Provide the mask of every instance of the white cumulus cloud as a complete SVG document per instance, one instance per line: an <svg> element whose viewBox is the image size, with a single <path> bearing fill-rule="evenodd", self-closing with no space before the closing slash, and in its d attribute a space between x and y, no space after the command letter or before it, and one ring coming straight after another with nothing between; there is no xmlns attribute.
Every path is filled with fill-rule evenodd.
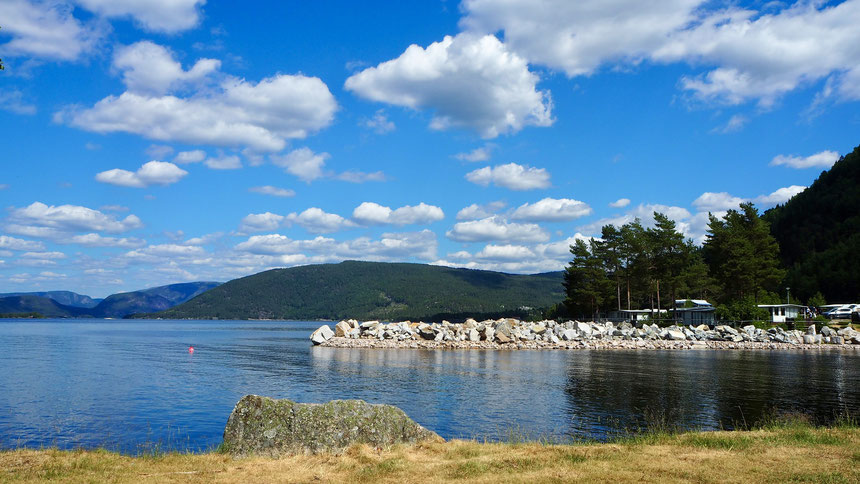
<svg viewBox="0 0 860 484"><path fill-rule="evenodd" d="M149 41L141 41L130 45L117 48L114 54L113 68L122 72L123 82L130 92L157 95L163 95L171 90L190 83L199 82L220 68L221 62L215 59L199 59L189 70L184 70L171 51L167 48Z"/></svg>
<svg viewBox="0 0 860 484"><path fill-rule="evenodd" d="M368 225L379 224L405 225L412 224L423 224L435 222L444 219L444 214L442 209L436 206L426 204L422 202L415 206L411 206L407 205L393 210L389 207L380 205L372 202L364 202L354 209L352 217L357 222Z"/></svg>
<svg viewBox="0 0 860 484"><path fill-rule="evenodd" d="M492 150L495 145L488 143L469 152L462 152L454 155L455 158L463 161L476 162L486 161L490 159Z"/></svg>
<svg viewBox="0 0 860 484"><path fill-rule="evenodd" d="M4 235L0 235L0 248L5 249L21 251L33 251L44 250L45 247L43 243L39 241L32 241Z"/></svg>
<svg viewBox="0 0 860 484"><path fill-rule="evenodd" d="M75 0L75 2L87 9L102 16L112 18L116 17L120 18L127 17L134 19L142 28L151 31L171 33L187 30L198 25L200 18L199 7L205 4L206 0Z"/></svg>
<svg viewBox="0 0 860 484"><path fill-rule="evenodd" d="M176 156L173 161L179 164L185 164L202 162L206 157L206 153L202 150L192 150L190 151L185 151L179 152Z"/></svg>
<svg viewBox="0 0 860 484"><path fill-rule="evenodd" d="M345 88L364 98L417 110L428 109L434 113L430 126L434 129L446 129L452 127L462 127L476 130L483 138L494 138L501 134L517 132L526 126L550 126L552 122L550 93L537 90L538 76L529 71L526 60L508 51L505 45L492 35L479 36L462 33L455 37L447 36L441 41L430 44L426 49L412 44L401 56L354 74L346 80Z"/></svg>
<svg viewBox="0 0 860 484"><path fill-rule="evenodd" d="M503 165L489 166L472 171L466 175L466 179L471 182L483 186L487 186L491 183L495 185L500 186L514 190L528 190L546 188L550 186L550 175L545 169L521 165L513 163Z"/></svg>
<svg viewBox="0 0 860 484"><path fill-rule="evenodd" d="M311 207L300 213L291 213L285 217L285 221L289 223L299 225L309 232L314 233L330 233L354 227L355 223L336 214L326 212L318 207Z"/></svg>
<svg viewBox="0 0 860 484"><path fill-rule="evenodd" d="M733 104L757 99L762 106L768 106L785 93L826 78L834 85L833 92L845 99L860 100L860 90L854 80L860 77L860 32L850 20L860 17L860 0L850 0L838 3L800 2L767 10L699 0L668 0L655 3L633 0L601 1L533 0L467 0L461 5L466 14L460 25L475 34L503 32L504 43L513 51L532 62L561 70L571 77L591 74L603 67L636 66L645 61L656 63L686 63L694 69L706 66L707 71L682 77L680 86L702 100Z"/></svg>
<svg viewBox="0 0 860 484"><path fill-rule="evenodd" d="M827 150L805 157L790 155L779 155L773 158L769 165L774 166L778 166L782 165L797 169L802 169L815 167L822 168L830 168L839 158L839 154L834 151Z"/></svg>
<svg viewBox="0 0 860 484"><path fill-rule="evenodd" d="M451 230L446 232L446 236L454 241L463 242L493 241L514 242L546 242L549 238L549 234L537 224L525 224L509 222L498 216L493 216L484 219L461 222L456 223Z"/></svg>
<svg viewBox="0 0 860 484"><path fill-rule="evenodd" d="M625 198L622 198L610 203L609 206L615 208L623 208L629 205L631 201L630 200L630 199Z"/></svg>
<svg viewBox="0 0 860 484"><path fill-rule="evenodd" d="M73 16L73 7L65 2L57 1L3 0L0 4L0 19L3 35L12 35L12 40L0 46L0 50L4 53L3 57L24 55L39 58L67 61L77 60L94 49L103 32L99 29L90 25L85 25Z"/></svg>
<svg viewBox="0 0 860 484"><path fill-rule="evenodd" d="M8 219L9 223L6 227L8 231L21 234L31 234L38 237L58 237L71 232L98 232L119 233L142 227L142 221L135 215L129 215L122 219L82 206L70 205L50 206L40 202L34 202L27 207L11 209Z"/></svg>
<svg viewBox="0 0 860 484"><path fill-rule="evenodd" d="M152 185L160 185L164 186L176 183L189 173L170 162L150 161L141 166L136 172L120 169L114 169L98 173L95 178L99 182L121 186L140 188L144 188Z"/></svg>
<svg viewBox="0 0 860 484"><path fill-rule="evenodd" d="M173 93L153 94L153 90L174 90L178 82L190 78L198 81L217 68L215 61L208 59L201 60L188 71L182 70L169 51L161 50L171 57L162 60L161 64L173 66L163 73L149 75L137 74L137 69L124 65L114 67L126 75L132 72L136 75L124 79L128 84L128 90L117 96L108 96L90 108L68 107L56 113L55 120L89 131L100 133L127 132L155 140L230 147L245 147L262 152L277 152L284 148L288 139L303 138L326 127L332 122L337 105L327 86L319 78L300 75L278 74L255 83L227 76L216 87L198 90L185 97ZM149 92L135 92L140 87L147 87Z"/></svg>
<svg viewBox="0 0 860 484"><path fill-rule="evenodd" d="M490 217L498 213L506 207L506 203L502 201L495 201L485 204L472 204L458 211L456 218L458 220L475 220Z"/></svg>
<svg viewBox="0 0 860 484"><path fill-rule="evenodd" d="M526 203L516 209L511 215L511 219L515 220L536 221L568 221L588 215L592 213L592 208L584 202L571 199L561 199L545 198L533 204Z"/></svg>
<svg viewBox="0 0 860 484"><path fill-rule="evenodd" d="M701 211L710 212L723 211L731 209L738 209L739 205L747 201L745 199L731 195L726 192L705 192L692 202L692 205Z"/></svg>
<svg viewBox="0 0 860 484"><path fill-rule="evenodd" d="M94 233L71 236L69 239L58 241L61 243L69 243L76 244L88 247L108 247L133 248L142 247L146 243L144 240L136 238L127 238L107 237Z"/></svg>
<svg viewBox="0 0 860 484"><path fill-rule="evenodd" d="M270 157L273 164L282 168L287 172L296 176L305 182L309 182L325 176L324 168L326 160L331 156L327 153L315 153L307 147L303 147L292 151L284 155L273 155Z"/></svg>
<svg viewBox="0 0 860 484"><path fill-rule="evenodd" d="M783 204L806 189L807 187L803 186L793 185L792 186L780 188L770 194L757 196L754 200L758 204L767 206L772 205Z"/></svg>
<svg viewBox="0 0 860 484"><path fill-rule="evenodd" d="M268 212L258 214L249 214L241 220L239 230L246 233L251 232L270 231L275 230L280 227L285 218L284 216Z"/></svg>
<svg viewBox="0 0 860 484"><path fill-rule="evenodd" d="M278 197L291 197L295 196L295 191L289 189L281 188L269 185L259 186L249 188L250 192Z"/></svg>

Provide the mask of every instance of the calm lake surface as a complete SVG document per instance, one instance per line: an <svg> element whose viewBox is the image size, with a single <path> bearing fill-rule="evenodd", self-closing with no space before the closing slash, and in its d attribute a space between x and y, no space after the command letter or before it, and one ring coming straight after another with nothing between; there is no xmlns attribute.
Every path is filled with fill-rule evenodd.
<svg viewBox="0 0 860 484"><path fill-rule="evenodd" d="M204 450L218 446L228 416L240 396L250 393L307 402L352 398L396 405L421 424L445 437L508 438L511 432L538 437L604 439L642 426L662 415L687 428L718 429L754 421L776 409L804 412L823 422L840 413L860 414L860 355L854 352L728 351L443 351L312 348L308 336L320 323L221 321L0 320L0 448L54 446L65 448L101 446L132 453L153 449Z"/></svg>

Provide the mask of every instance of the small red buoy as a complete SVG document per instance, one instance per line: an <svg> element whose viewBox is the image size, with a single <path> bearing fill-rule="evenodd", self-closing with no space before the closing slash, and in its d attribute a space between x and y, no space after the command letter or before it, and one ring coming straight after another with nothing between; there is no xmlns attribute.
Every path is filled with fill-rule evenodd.
<svg viewBox="0 0 860 484"><path fill-rule="evenodd" d="M194 352L194 348L193 346L189 346L188 351L191 354L195 353Z"/></svg>

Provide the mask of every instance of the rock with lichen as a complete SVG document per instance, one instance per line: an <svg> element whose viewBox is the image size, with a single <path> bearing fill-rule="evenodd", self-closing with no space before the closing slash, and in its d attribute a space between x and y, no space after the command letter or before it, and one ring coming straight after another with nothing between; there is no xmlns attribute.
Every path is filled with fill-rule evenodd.
<svg viewBox="0 0 860 484"><path fill-rule="evenodd" d="M380 448L386 448L397 444L442 438L413 421L399 408L388 405L371 404L360 400L336 400L321 404L303 404L284 399L275 399L254 395L247 395L238 402L229 418L224 432L222 448L225 452L235 455L261 454L266 455L299 454L328 452L337 453L354 444L365 444Z"/></svg>

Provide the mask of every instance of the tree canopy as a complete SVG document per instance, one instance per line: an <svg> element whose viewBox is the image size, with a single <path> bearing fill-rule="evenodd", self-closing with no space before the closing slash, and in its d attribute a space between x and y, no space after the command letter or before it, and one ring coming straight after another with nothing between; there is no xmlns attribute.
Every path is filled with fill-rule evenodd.
<svg viewBox="0 0 860 484"><path fill-rule="evenodd" d="M676 297L705 297L710 289L711 283L699 249L677 229L675 222L663 214L654 213L655 226L646 229L638 219L619 227L611 225L603 226L600 239L593 238L588 242L579 239L571 248L572 260L565 271L566 307L571 315L593 315L609 309L664 309L673 308Z"/></svg>

